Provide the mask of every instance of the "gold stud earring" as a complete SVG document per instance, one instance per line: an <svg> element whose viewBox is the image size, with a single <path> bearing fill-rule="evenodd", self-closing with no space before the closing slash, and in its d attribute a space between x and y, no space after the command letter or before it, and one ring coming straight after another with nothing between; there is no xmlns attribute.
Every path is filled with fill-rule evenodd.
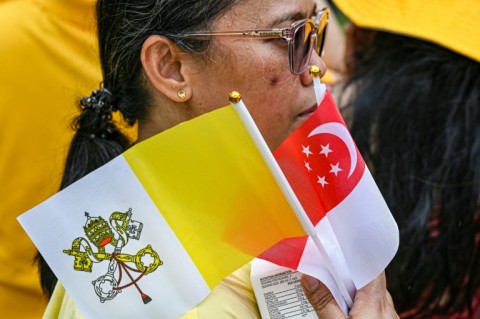
<svg viewBox="0 0 480 319"><path fill-rule="evenodd" d="M184 100L186 97L186 92L182 89L180 89L177 93L178 97L182 100Z"/></svg>

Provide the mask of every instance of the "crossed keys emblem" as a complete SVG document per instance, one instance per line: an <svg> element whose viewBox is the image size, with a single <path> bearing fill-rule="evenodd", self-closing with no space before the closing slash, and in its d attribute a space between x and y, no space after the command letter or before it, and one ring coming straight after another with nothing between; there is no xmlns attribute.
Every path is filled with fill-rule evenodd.
<svg viewBox="0 0 480 319"><path fill-rule="evenodd" d="M149 245L139 251L134 255L122 253L122 249L128 244L129 240L139 240L143 227L142 223L131 219L132 213L131 207L127 212L113 212L110 216L108 224L101 216L97 217L91 217L89 213L85 212L87 220L84 227L84 231L87 238L79 237L73 240L71 249L63 250L64 253L74 257L74 263L73 267L75 271L92 272L93 264L102 262L109 261L107 272L92 282L95 292L102 303L108 300L112 300L124 289L134 286L140 294L142 300L145 304L153 300L140 289L138 282L146 275L156 270L163 262L156 251ZM109 253L105 250L108 245L114 246L113 252ZM125 275L131 281L122 285ZM138 273L135 279L132 273ZM96 252L92 247L96 247Z"/></svg>

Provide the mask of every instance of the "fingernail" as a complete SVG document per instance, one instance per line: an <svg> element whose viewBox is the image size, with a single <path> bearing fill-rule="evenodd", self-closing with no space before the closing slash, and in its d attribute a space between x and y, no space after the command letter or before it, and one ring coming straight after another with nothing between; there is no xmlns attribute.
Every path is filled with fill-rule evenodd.
<svg viewBox="0 0 480 319"><path fill-rule="evenodd" d="M316 278L309 276L304 275L301 280L304 287L308 292L312 292L316 290L318 288L319 282Z"/></svg>

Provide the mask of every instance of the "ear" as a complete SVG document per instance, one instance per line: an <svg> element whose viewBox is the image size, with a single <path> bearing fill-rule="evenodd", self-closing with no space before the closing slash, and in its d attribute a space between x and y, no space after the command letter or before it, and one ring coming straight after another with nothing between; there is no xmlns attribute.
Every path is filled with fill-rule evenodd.
<svg viewBox="0 0 480 319"><path fill-rule="evenodd" d="M191 98L192 94L191 86L189 84L188 77L185 73L185 68L182 67L182 63L185 56L177 46L169 39L165 37L157 35L151 35L143 44L141 52L141 61L146 75L153 87L170 99L175 102L184 102Z"/></svg>
<svg viewBox="0 0 480 319"><path fill-rule="evenodd" d="M375 30L362 28L350 23L345 29L346 39L345 60L346 70L348 75L355 71L356 66L359 61L370 49L375 40L377 32Z"/></svg>

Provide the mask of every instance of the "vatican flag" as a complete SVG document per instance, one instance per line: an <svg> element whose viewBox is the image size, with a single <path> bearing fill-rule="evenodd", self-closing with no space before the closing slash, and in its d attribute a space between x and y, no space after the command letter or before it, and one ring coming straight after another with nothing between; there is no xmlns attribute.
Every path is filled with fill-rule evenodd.
<svg viewBox="0 0 480 319"><path fill-rule="evenodd" d="M283 238L305 234L272 174L239 113L249 116L247 110L227 106L176 126L134 146L123 154L19 217L20 222L82 313L85 318L145 318L150 317L177 318L199 303L222 279Z"/></svg>

